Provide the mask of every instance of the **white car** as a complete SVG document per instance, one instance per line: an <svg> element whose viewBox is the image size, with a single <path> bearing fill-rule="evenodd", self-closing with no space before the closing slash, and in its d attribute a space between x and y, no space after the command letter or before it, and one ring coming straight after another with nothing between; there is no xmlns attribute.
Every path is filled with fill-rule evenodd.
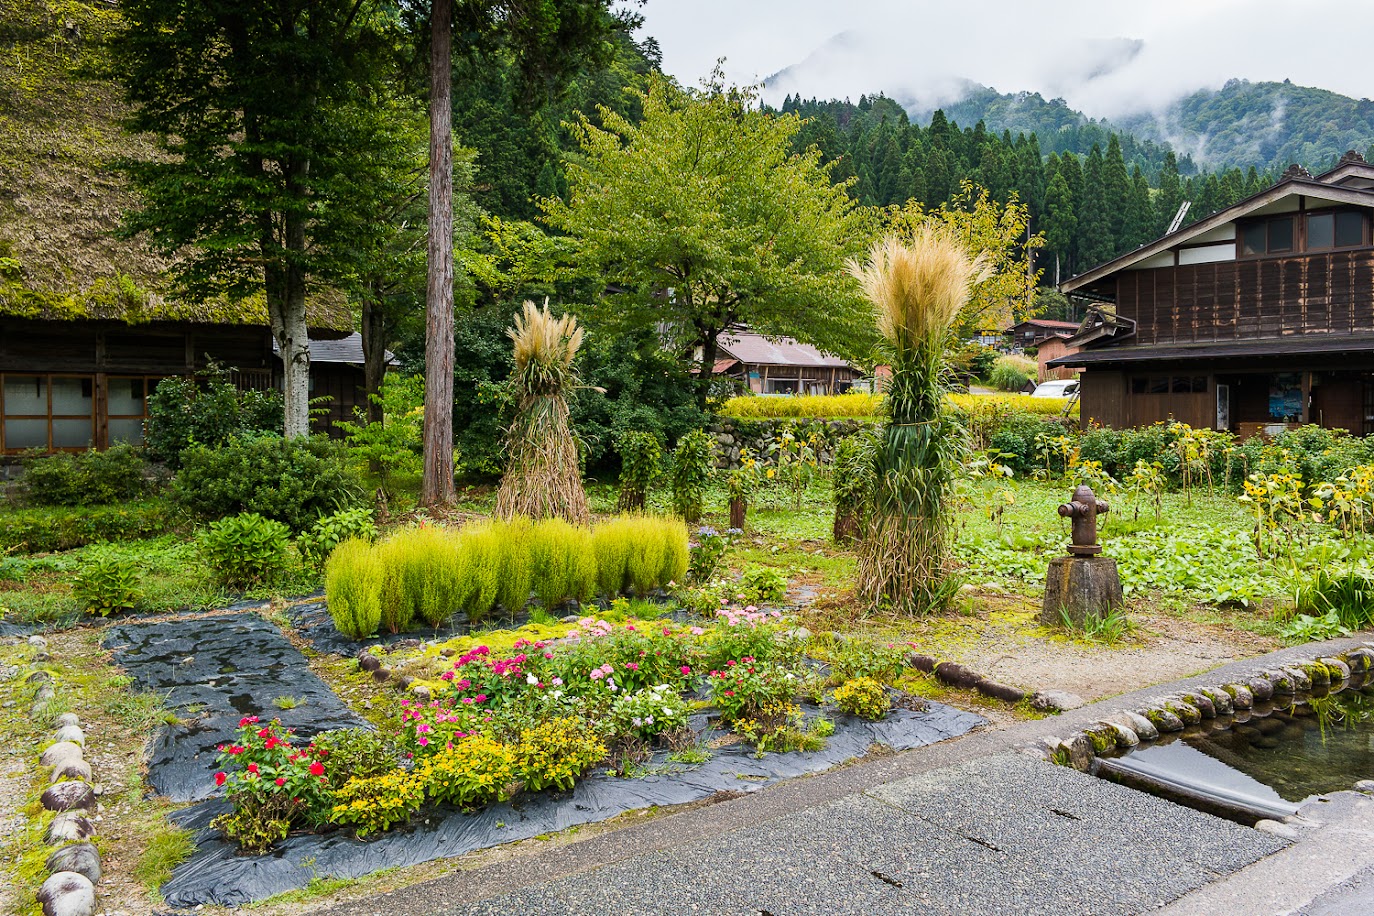
<svg viewBox="0 0 1374 916"><path fill-rule="evenodd" d="M1077 394L1079 382L1077 379L1053 380L1040 383L1030 396L1040 398L1052 398L1065 399L1070 398Z"/></svg>

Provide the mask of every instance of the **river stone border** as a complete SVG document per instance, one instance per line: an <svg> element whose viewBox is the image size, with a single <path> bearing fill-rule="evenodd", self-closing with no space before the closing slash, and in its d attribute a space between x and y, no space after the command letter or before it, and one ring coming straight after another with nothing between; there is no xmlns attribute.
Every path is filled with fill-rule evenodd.
<svg viewBox="0 0 1374 916"><path fill-rule="evenodd" d="M1252 708L1255 703L1293 696L1311 691L1358 686L1368 679L1374 666L1374 643L1368 643L1335 656L1318 656L1308 660L1265 669L1247 679L1162 696L1138 710L1118 713L1085 727L1064 739L1043 738L1030 752L1053 762L1089 772L1095 759L1158 737L1161 733L1181 731L1202 721Z"/></svg>
<svg viewBox="0 0 1374 916"><path fill-rule="evenodd" d="M95 833L93 816L99 809L100 786L92 781L91 767L84 757L85 733L76 714L68 712L57 716L52 739L39 755L39 765L52 770L49 787L42 793L40 802L44 809L55 813L45 832L45 841L54 848L45 862L49 875L37 892L36 898L46 916L93 916L96 908L95 885L102 879L100 853L91 841ZM57 699L57 685L52 675L38 666L51 658L46 638L34 635L26 641L36 650L29 664L28 683L36 685L29 715L36 719L47 715Z"/></svg>

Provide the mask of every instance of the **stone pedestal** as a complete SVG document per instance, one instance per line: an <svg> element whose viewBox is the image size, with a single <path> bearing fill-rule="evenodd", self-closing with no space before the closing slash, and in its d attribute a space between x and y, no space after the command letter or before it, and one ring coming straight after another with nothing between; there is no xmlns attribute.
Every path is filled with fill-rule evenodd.
<svg viewBox="0 0 1374 916"><path fill-rule="evenodd" d="M1086 618L1091 614L1104 618L1110 610L1124 605L1124 597L1115 559L1100 556L1087 557L1064 556L1053 559L1050 563L1046 579L1044 601L1040 617L1042 623L1049 625L1062 625L1065 614L1075 627L1082 628Z"/></svg>

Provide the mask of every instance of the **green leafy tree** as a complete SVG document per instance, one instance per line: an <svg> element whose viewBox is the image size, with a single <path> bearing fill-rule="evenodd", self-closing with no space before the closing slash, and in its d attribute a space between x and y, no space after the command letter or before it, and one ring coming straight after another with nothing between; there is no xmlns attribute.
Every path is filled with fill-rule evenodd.
<svg viewBox="0 0 1374 916"><path fill-rule="evenodd" d="M195 298L263 296L285 369L285 435L298 436L309 433L307 294L341 278L348 270L348 251L335 242L357 229L354 195L363 182L358 156L378 143L376 118L359 117L379 92L390 21L354 0L267 3L231 0L207 4L176 0L129 0L120 5L127 27L112 42L113 63L132 106L128 126L155 139L162 156L126 164L142 206L126 222L128 232L146 232L157 247L180 254L172 269L183 294Z"/></svg>
<svg viewBox="0 0 1374 916"><path fill-rule="evenodd" d="M864 350L863 304L842 278L843 258L864 235L862 219L842 185L834 185L817 149L792 154L791 143L801 119L759 111L752 90L725 88L718 73L702 91L685 91L659 76L641 97L645 117L638 125L602 108L603 128L584 117L572 128L582 154L568 166L569 197L541 201L547 223L572 238L576 270L590 274L616 289L592 305L593 322L625 331L666 325L683 354L699 350L699 401L705 403L721 334L741 323L765 334L787 335L841 353Z"/></svg>

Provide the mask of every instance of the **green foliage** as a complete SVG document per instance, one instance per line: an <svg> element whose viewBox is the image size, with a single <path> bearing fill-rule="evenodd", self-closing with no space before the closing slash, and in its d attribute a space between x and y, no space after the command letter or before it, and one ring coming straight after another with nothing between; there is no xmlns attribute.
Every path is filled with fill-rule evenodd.
<svg viewBox="0 0 1374 916"><path fill-rule="evenodd" d="M571 791L577 777L606 756L607 748L587 722L574 718L565 717L551 719L521 731L519 740L514 749L514 764L527 790L537 791L547 788Z"/></svg>
<svg viewBox="0 0 1374 916"><path fill-rule="evenodd" d="M389 631L395 633L407 630L418 620L436 628L448 621L464 604L473 590L469 575L470 556L465 548L465 535L437 526L423 525L396 531L377 551L387 576L381 612L382 625Z"/></svg>
<svg viewBox="0 0 1374 916"><path fill-rule="evenodd" d="M1296 614L1279 629L1279 636L1290 645L1297 645L1309 642L1333 639L1350 635L1351 630L1342 624L1339 611L1334 608L1322 616L1313 616L1306 614Z"/></svg>
<svg viewBox="0 0 1374 916"><path fill-rule="evenodd" d="M220 447L236 437L250 437L282 428L283 412L281 394L276 391L239 390L228 380L227 373L213 365L203 380L175 377L161 380L147 401L148 418L145 424L145 444L150 455L175 470L181 466L182 454L193 445Z"/></svg>
<svg viewBox="0 0 1374 916"><path fill-rule="evenodd" d="M272 435L251 439L237 439L215 449L195 445L182 454L183 466L174 479L169 493L174 503L203 519L218 518L242 512L253 512L284 523L293 531L305 531L322 517L359 504L362 490L357 476L347 467L342 446L322 438L302 438L287 440Z"/></svg>
<svg viewBox="0 0 1374 916"><path fill-rule="evenodd" d="M880 682L869 677L860 676L846 681L836 688L833 695L835 703L844 712L866 719L875 721L885 718L892 704L886 690Z"/></svg>
<svg viewBox="0 0 1374 916"><path fill-rule="evenodd" d="M529 556L532 570L535 593L544 608L551 611L567 598L585 601L596 589L596 559L591 532L586 529L572 525L560 519L546 519L535 524L529 540Z"/></svg>
<svg viewBox="0 0 1374 916"><path fill-rule="evenodd" d="M342 543L330 555L325 568L325 588L327 605L336 628L345 635L355 639L365 638L376 633L383 619L382 593L385 580L391 575L382 556L366 541L350 540ZM389 622L394 626L393 632L402 629L397 618L393 616ZM389 606L395 616L396 603Z"/></svg>
<svg viewBox="0 0 1374 916"><path fill-rule="evenodd" d="M116 612L135 609L142 598L141 578L135 565L129 561L112 557L98 557L82 566L73 582L73 595L83 610L104 617Z"/></svg>
<svg viewBox="0 0 1374 916"><path fill-rule="evenodd" d="M24 459L25 474L22 479L23 494L28 502L40 506L96 506L137 499L148 488L144 476L144 464L137 450L126 444L117 444L106 450L46 455L29 454Z"/></svg>
<svg viewBox="0 0 1374 916"><path fill-rule="evenodd" d="M860 678L872 679L884 684L891 684L902 675L905 664L905 652L902 646L877 644L857 639L845 639L837 643L830 653L831 683L848 681Z"/></svg>
<svg viewBox="0 0 1374 916"><path fill-rule="evenodd" d="M620 433L614 446L621 459L618 506L621 511L640 510L644 508L648 492L662 469L663 451L659 439L651 433L632 431Z"/></svg>
<svg viewBox="0 0 1374 916"><path fill-rule="evenodd" d="M1016 392L1021 390L1036 376L1036 363L1028 358L1007 355L999 357L994 364L988 376L989 383L994 387L1006 392Z"/></svg>
<svg viewBox="0 0 1374 916"><path fill-rule="evenodd" d="M654 516L624 515L605 521L593 529L593 548L597 563L597 585L600 592L610 598L633 586L638 594L643 595L672 581L681 581L686 574L689 556L686 526L679 520Z"/></svg>
<svg viewBox="0 0 1374 916"><path fill-rule="evenodd" d="M476 526L464 531L463 538L470 578L463 605L472 621L481 620L490 613L500 596L505 563L506 550L501 528L494 524Z"/></svg>
<svg viewBox="0 0 1374 916"><path fill-rule="evenodd" d="M720 562L729 548L733 543L738 532L731 528L724 535L707 525L697 529L689 548L689 558L687 572L687 583L695 585L703 585L711 580Z"/></svg>
<svg viewBox="0 0 1374 916"><path fill-rule="evenodd" d="M38 553L72 549L104 541L138 540L157 536L175 527L173 515L165 501L149 501L85 508L50 508L11 510L4 512L0 530L0 552L11 551Z"/></svg>
<svg viewBox="0 0 1374 916"><path fill-rule="evenodd" d="M617 737L632 736L651 741L655 736L680 730L688 726L689 707L686 702L671 685L659 684L633 692L623 691L613 700L608 716L610 732Z"/></svg>
<svg viewBox="0 0 1374 916"><path fill-rule="evenodd" d="M297 538L297 548L303 559L318 568L322 567L334 549L343 541L351 539L374 540L378 534L373 518L373 512L370 508L359 507L351 509L345 509L322 518Z"/></svg>
<svg viewBox="0 0 1374 916"><path fill-rule="evenodd" d="M1365 629L1374 623L1374 581L1361 573L1351 572L1333 574L1325 569L1319 569L1309 580L1299 586L1294 597L1297 612L1320 618L1333 614L1341 626L1351 630Z"/></svg>
<svg viewBox="0 0 1374 916"><path fill-rule="evenodd" d="M1093 611L1086 615L1081 630L1081 636L1087 640L1113 645L1134 628L1123 607L1117 606L1108 609L1105 613ZM1070 618L1066 608L1061 608L1061 622L1065 629L1071 632L1080 630Z"/></svg>
<svg viewBox="0 0 1374 916"><path fill-rule="evenodd" d="M523 609L529 600L535 584L530 552L533 523L527 518L517 516L509 522L496 522L501 545L501 558L500 577L497 592L497 602L505 608L508 613L514 614Z"/></svg>
<svg viewBox="0 0 1374 916"><path fill-rule="evenodd" d="M749 604L774 604L781 601L786 597L788 578L784 573L772 567L753 567L743 573L738 584L739 592L742 601Z"/></svg>
<svg viewBox="0 0 1374 916"><path fill-rule="evenodd" d="M466 808L475 808L510 797L517 772L517 758L510 747L483 736L470 736L455 743L451 749L442 749L424 758L416 771L416 777L423 785L428 795L436 802L457 805Z"/></svg>
<svg viewBox="0 0 1374 916"><path fill-rule="evenodd" d="M597 125L585 116L571 127L581 155L568 160L568 194L539 201L549 224L571 238L572 270L624 291L598 300L590 319L613 329L639 331L664 325L682 330L672 349L685 353L702 344L702 370L698 387L702 405L709 386L718 335L740 322L768 333L785 334L841 351L861 351L867 331L858 299L841 280L843 259L863 236L861 218L841 185L834 184L818 149L793 155L789 144L802 125L794 115L776 116L759 110L751 90L726 87L718 73L704 91L683 90L656 74L639 98L644 117L637 123L603 108ZM673 277L674 295L666 299L659 295L664 275Z"/></svg>
<svg viewBox="0 0 1374 916"><path fill-rule="evenodd" d="M391 492L397 475L419 473L422 465L421 455L424 393L424 380L422 376L404 376L389 373L384 379L379 393L370 396L372 401L382 409L382 420L375 422L366 422L366 412L359 408L356 421L335 421L335 427L343 432L351 455L366 460L370 468L375 467L380 474L383 489Z"/></svg>
<svg viewBox="0 0 1374 916"><path fill-rule="evenodd" d="M395 769L380 775L354 778L343 784L335 793L335 803L329 815L331 821L346 826L354 826L359 837L387 830L396 825L406 823L424 803L426 787L421 774L399 769Z"/></svg>
<svg viewBox="0 0 1374 916"><path fill-rule="evenodd" d="M670 474L674 509L689 523L696 522L700 518L705 489L710 480L714 464L714 442L706 432L700 429L691 431L680 439L674 452Z"/></svg>
<svg viewBox="0 0 1374 916"><path fill-rule="evenodd" d="M722 667L711 672L712 701L719 711L723 722L734 724L747 720L776 717L792 703L799 690L799 680L790 668L746 656L738 661L729 660Z"/></svg>
<svg viewBox="0 0 1374 916"><path fill-rule="evenodd" d="M273 581L286 567L290 531L284 524L251 512L246 512L211 523L200 535L198 544L202 558L222 583L228 586L244 588Z"/></svg>

